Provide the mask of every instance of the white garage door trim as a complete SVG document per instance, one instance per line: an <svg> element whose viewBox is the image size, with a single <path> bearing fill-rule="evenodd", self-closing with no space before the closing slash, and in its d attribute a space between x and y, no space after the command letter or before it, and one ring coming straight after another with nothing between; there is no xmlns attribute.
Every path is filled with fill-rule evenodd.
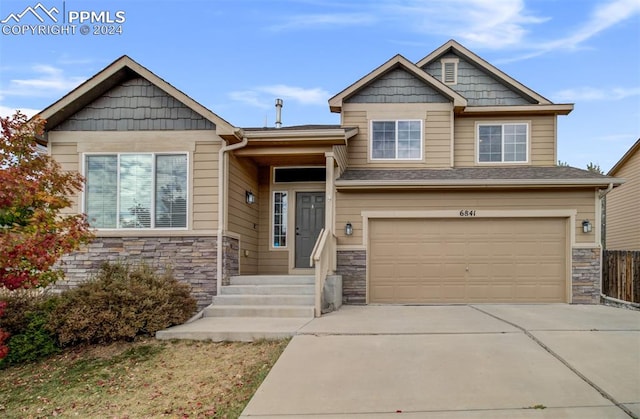
<svg viewBox="0 0 640 419"><path fill-rule="evenodd" d="M471 208L467 209L445 210L415 211L365 211L361 212L363 219L363 243L366 247L368 256L370 254L369 229L370 220L377 219L438 218L449 218L453 219L468 218L568 218L566 234L567 239L566 248L566 270L565 274L566 280L566 290L565 294L567 303L572 301L571 260L571 250L575 245L575 222L577 211L572 209L562 210L478 210ZM370 258L367 256L366 267L366 303L370 303Z"/></svg>

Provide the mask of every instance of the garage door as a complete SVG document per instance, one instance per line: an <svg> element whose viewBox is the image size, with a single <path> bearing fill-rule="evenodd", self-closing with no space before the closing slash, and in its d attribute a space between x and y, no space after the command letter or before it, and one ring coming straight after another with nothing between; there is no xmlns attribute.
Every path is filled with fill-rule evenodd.
<svg viewBox="0 0 640 419"><path fill-rule="evenodd" d="M369 226L369 302L374 303L458 303L481 302L566 302L566 220L561 218L527 219L479 219L371 219Z"/></svg>

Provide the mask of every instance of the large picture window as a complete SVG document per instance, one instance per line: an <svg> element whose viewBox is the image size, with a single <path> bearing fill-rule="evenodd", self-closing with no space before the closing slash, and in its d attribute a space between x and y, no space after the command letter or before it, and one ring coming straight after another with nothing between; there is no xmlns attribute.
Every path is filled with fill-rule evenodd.
<svg viewBox="0 0 640 419"><path fill-rule="evenodd" d="M478 162L527 162L528 136L528 124L524 123L507 123L503 124L478 124Z"/></svg>
<svg viewBox="0 0 640 419"><path fill-rule="evenodd" d="M396 121L371 121L371 158L383 160L422 160L422 122L419 120L398 120Z"/></svg>
<svg viewBox="0 0 640 419"><path fill-rule="evenodd" d="M128 154L113 154L85 155L85 211L92 226L96 228L117 228L134 229L157 228L187 228L187 154L156 154L150 153Z"/></svg>

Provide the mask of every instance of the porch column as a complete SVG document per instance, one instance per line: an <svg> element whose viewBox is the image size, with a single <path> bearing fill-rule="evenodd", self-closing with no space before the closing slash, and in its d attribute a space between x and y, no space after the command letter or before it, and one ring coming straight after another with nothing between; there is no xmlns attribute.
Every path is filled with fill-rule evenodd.
<svg viewBox="0 0 640 419"><path fill-rule="evenodd" d="M334 215L335 211L334 190L334 170L335 160L332 153L325 153L326 159L326 168L325 191L325 230L329 231L331 238L334 234ZM328 274L333 276L335 268L335 254L331 256L332 260L330 264ZM330 251L335 253L335 249L332 248Z"/></svg>

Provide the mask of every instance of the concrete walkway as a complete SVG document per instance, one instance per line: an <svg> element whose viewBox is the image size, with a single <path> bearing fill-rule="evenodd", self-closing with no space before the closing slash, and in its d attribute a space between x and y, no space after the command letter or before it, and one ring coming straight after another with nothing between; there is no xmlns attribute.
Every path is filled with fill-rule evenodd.
<svg viewBox="0 0 640 419"><path fill-rule="evenodd" d="M545 305L405 306L345 306L340 310L312 321L300 329L244 411L241 417L282 418L308 417L327 418L364 417L380 418L395 417L400 413L412 418L627 418L640 416L640 312L603 306L553 304Z"/></svg>

